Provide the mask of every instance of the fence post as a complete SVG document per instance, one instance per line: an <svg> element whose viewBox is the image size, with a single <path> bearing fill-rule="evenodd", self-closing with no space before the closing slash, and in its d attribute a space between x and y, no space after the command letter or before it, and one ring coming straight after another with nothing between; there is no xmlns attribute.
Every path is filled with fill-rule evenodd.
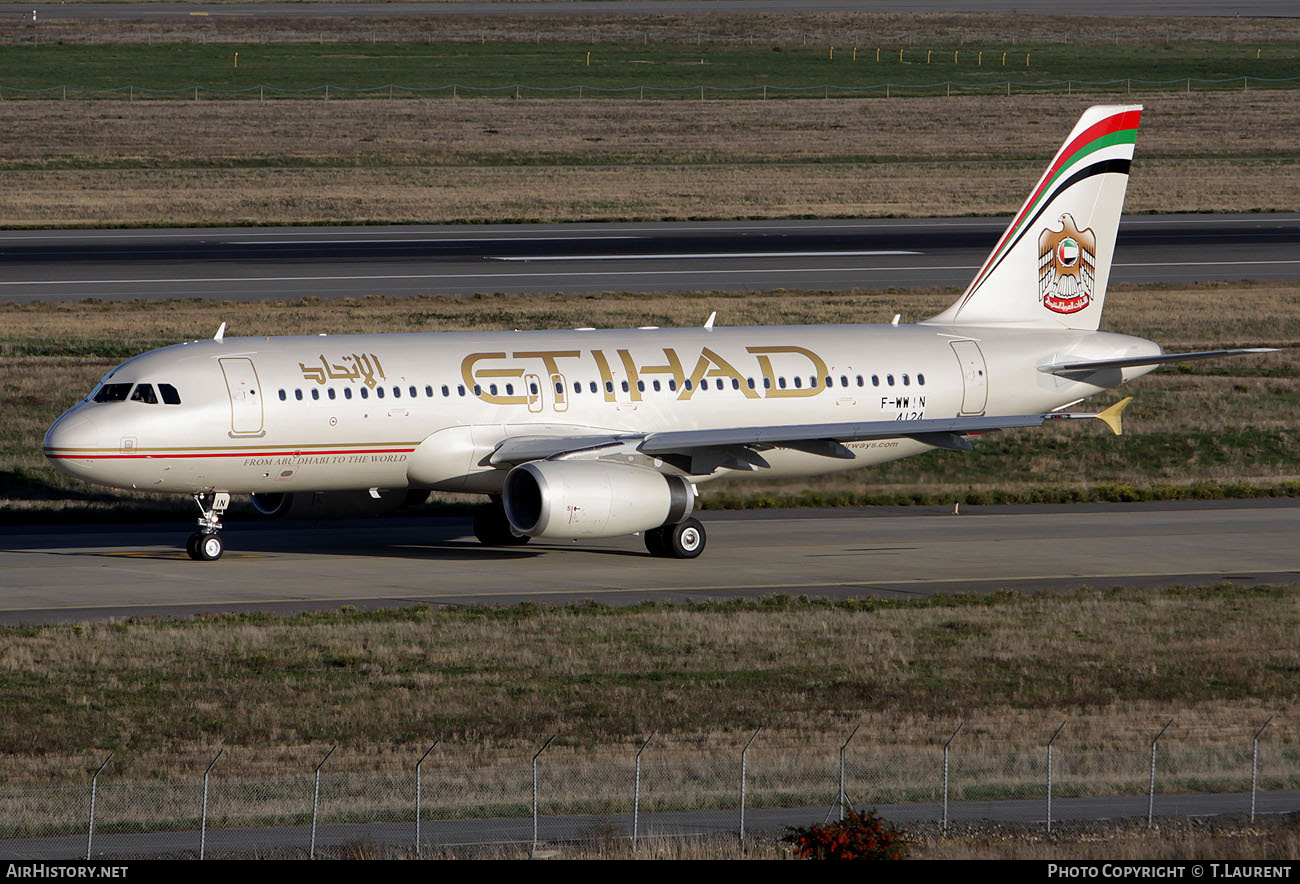
<svg viewBox="0 0 1300 884"><path fill-rule="evenodd" d="M224 752L222 748L210 763L205 771L203 781L203 790L201 820L200 860L205 859L206 827L206 821L209 785L209 778L211 771Z"/></svg>
<svg viewBox="0 0 1300 884"><path fill-rule="evenodd" d="M530 858L536 855L538 840L538 796L537 773L537 759L558 735L558 731L550 737L545 743L534 755L532 759L532 803L533 829L532 846L530 852Z"/></svg>
<svg viewBox="0 0 1300 884"><path fill-rule="evenodd" d="M333 753L337 747L335 745L327 754L317 766L315 770L315 785L314 790L312 819L311 838L309 858L314 859L318 815L320 775L321 769L328 759Z"/></svg>
<svg viewBox="0 0 1300 884"><path fill-rule="evenodd" d="M1174 718L1170 720L1153 739L1151 744L1150 767L1149 796L1148 827L1153 827L1154 790L1155 782L1157 745L1159 740L1163 734L1173 722Z"/></svg>
<svg viewBox="0 0 1300 884"><path fill-rule="evenodd" d="M842 822L845 817L845 806L847 802L846 787L845 762L845 752L847 747L860 728L860 723L854 729L839 750L839 817Z"/></svg>
<svg viewBox="0 0 1300 884"><path fill-rule="evenodd" d="M1047 744L1047 793L1046 820L1047 832L1051 834L1052 818L1052 808L1053 762L1053 744L1065 726L1068 720L1062 722Z"/></svg>
<svg viewBox="0 0 1300 884"><path fill-rule="evenodd" d="M963 720L945 744L943 752L943 808L942 831L945 836L948 832L949 806L949 750L952 742L965 725Z"/></svg>
<svg viewBox="0 0 1300 884"><path fill-rule="evenodd" d="M1256 806L1257 773L1258 753L1258 745L1260 737L1271 722L1273 716L1270 717L1259 730L1256 734L1253 741L1252 765L1251 788L1251 806L1250 819L1253 825L1255 820Z"/></svg>
<svg viewBox="0 0 1300 884"><path fill-rule="evenodd" d="M655 729L650 735L635 756L634 804L632 844L634 852L638 847L639 824L639 791L641 767L641 756L657 732Z"/></svg>
<svg viewBox="0 0 1300 884"><path fill-rule="evenodd" d="M428 756L440 743L440 738L427 750L415 766L416 776L415 832L415 846L417 858L421 855L421 839L420 835L421 815L421 766Z"/></svg>
<svg viewBox="0 0 1300 884"><path fill-rule="evenodd" d="M761 731L760 726L746 744L742 752L740 803L739 839L743 844L745 827L745 813L747 790L747 753L750 747Z"/></svg>
<svg viewBox="0 0 1300 884"><path fill-rule="evenodd" d="M86 861L90 861L92 848L97 791L97 779L99 775L113 757L111 752L92 777L92 790L89 815L88 835Z"/></svg>

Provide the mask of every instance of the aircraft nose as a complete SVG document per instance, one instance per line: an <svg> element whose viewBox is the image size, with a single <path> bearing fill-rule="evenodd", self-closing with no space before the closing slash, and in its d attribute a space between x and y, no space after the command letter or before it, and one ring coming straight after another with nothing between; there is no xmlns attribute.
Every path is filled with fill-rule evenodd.
<svg viewBox="0 0 1300 884"><path fill-rule="evenodd" d="M79 478L103 482L102 469L97 469L97 464L104 462L96 459L110 453L112 440L106 438L102 430L106 429L91 409L79 405L66 412L56 420L46 432L43 442L44 454L51 463L61 470Z"/></svg>

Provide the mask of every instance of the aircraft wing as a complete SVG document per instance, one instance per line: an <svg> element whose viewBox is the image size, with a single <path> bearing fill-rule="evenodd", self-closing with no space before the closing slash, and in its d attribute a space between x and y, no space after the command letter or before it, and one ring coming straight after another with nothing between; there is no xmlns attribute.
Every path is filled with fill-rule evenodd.
<svg viewBox="0 0 1300 884"><path fill-rule="evenodd" d="M1132 367L1184 362L1231 356L1276 352L1278 348L1246 348L1158 355L1066 363L1053 363L1039 366L1039 371L1059 375L1078 372L1088 372L1110 368Z"/></svg>
<svg viewBox="0 0 1300 884"><path fill-rule="evenodd" d="M994 430L1038 426L1052 420L1101 419L1117 434L1121 433L1120 415L1131 399L1125 399L1100 413L1053 412L1036 414L742 427L656 432L645 434L598 434L569 437L527 436L505 439L492 454L489 462L501 467L550 457L595 454L607 449L621 448L664 460L694 474L708 473L720 466L750 470L770 466L759 452L773 448L787 448L833 458L850 459L855 456L843 443L881 439L910 438L937 447L968 452L973 447L964 436Z"/></svg>

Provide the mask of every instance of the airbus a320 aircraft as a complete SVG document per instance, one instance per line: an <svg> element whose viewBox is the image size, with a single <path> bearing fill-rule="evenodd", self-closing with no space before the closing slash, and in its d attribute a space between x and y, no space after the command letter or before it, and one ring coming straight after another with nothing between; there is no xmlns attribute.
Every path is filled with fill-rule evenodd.
<svg viewBox="0 0 1300 884"><path fill-rule="evenodd" d="M1074 414L1063 409L1170 362L1266 351L1258 349L1168 354L1150 340L1098 331L1141 108L1120 105L1086 110L962 296L940 315L916 324L727 328L658 329L225 338L189 342L146 353L115 367L85 399L56 420L44 439L45 455L71 475L111 486L192 494L202 514L186 548L193 559L214 560L222 555L221 519L233 493L248 491L263 512L376 511L437 490L486 493L492 502L474 522L475 535L485 544L510 545L538 538L577 539L641 533L651 555L692 559L705 548L705 528L692 516L699 484L725 475L796 476L859 468L939 448L970 450L967 435L1072 418L1101 418L1119 433L1122 402L1100 414Z"/></svg>

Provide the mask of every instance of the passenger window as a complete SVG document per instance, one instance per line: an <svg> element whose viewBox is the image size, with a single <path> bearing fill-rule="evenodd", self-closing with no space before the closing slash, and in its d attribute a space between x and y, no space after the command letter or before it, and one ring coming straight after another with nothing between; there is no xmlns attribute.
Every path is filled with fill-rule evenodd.
<svg viewBox="0 0 1300 884"><path fill-rule="evenodd" d="M684 383L684 387L686 391L692 391L692 379L686 379Z"/></svg>
<svg viewBox="0 0 1300 884"><path fill-rule="evenodd" d="M849 386L847 376L841 376L840 380L841 382L841 386L847 388Z"/></svg>
<svg viewBox="0 0 1300 884"><path fill-rule="evenodd" d="M740 384L738 378L732 378L732 386L733 390L740 390Z"/></svg>
<svg viewBox="0 0 1300 884"><path fill-rule="evenodd" d="M749 377L747 380L747 385L750 390L754 390L756 386L753 377Z"/></svg>
<svg viewBox="0 0 1300 884"><path fill-rule="evenodd" d="M576 382L576 380L573 384L574 394L581 394L581 382Z"/></svg>
<svg viewBox="0 0 1300 884"><path fill-rule="evenodd" d="M458 396L464 397L466 394L466 390L464 385L457 385Z"/></svg>
<svg viewBox="0 0 1300 884"><path fill-rule="evenodd" d="M629 382L625 380L621 382L621 387L622 391L626 393L629 392Z"/></svg>
<svg viewBox="0 0 1300 884"><path fill-rule="evenodd" d="M362 399L368 399L369 395L369 389L363 386L359 388L359 394Z"/></svg>
<svg viewBox="0 0 1300 884"><path fill-rule="evenodd" d="M917 379L918 385L925 385L925 379L924 374L918 373Z"/></svg>
<svg viewBox="0 0 1300 884"><path fill-rule="evenodd" d="M872 374L872 384L877 387L880 386L880 381L878 375Z"/></svg>
<svg viewBox="0 0 1300 884"><path fill-rule="evenodd" d="M131 383L107 384L103 385L92 400L100 403L125 401L132 387Z"/></svg>
<svg viewBox="0 0 1300 884"><path fill-rule="evenodd" d="M294 394L295 392L295 399L302 402L303 397L301 389L295 389Z"/></svg>
<svg viewBox="0 0 1300 884"><path fill-rule="evenodd" d="M449 397L449 387L446 385L442 385L441 392L443 397Z"/></svg>
<svg viewBox="0 0 1300 884"><path fill-rule="evenodd" d="M320 396L319 395L319 390L316 388L311 388L311 398L314 400L319 400Z"/></svg>
<svg viewBox="0 0 1300 884"><path fill-rule="evenodd" d="M375 390L376 396L379 398L384 398L385 393L384 392L384 388L380 387L376 387Z"/></svg>
<svg viewBox="0 0 1300 884"><path fill-rule="evenodd" d="M491 395L496 396L497 394L497 385L494 383L489 385L489 391Z"/></svg>
<svg viewBox="0 0 1300 884"><path fill-rule="evenodd" d="M763 379L763 385L764 389L770 389L772 385L771 382L771 378L765 376Z"/></svg>
<svg viewBox="0 0 1300 884"><path fill-rule="evenodd" d="M473 387L473 392L476 397L482 395L482 389L480 385L476 384Z"/></svg>
<svg viewBox="0 0 1300 884"><path fill-rule="evenodd" d="M178 405L182 403L178 392L175 387L169 384L158 384L158 390L164 403L170 405Z"/></svg>
<svg viewBox="0 0 1300 884"><path fill-rule="evenodd" d="M286 390L280 388L279 393L279 399L284 402L287 398Z"/></svg>
<svg viewBox="0 0 1300 884"><path fill-rule="evenodd" d="M778 378L778 386L782 389L786 389L786 379L782 376Z"/></svg>
<svg viewBox="0 0 1300 884"><path fill-rule="evenodd" d="M801 377L797 376L793 377L794 387L796 388L801 388L802 386Z"/></svg>
<svg viewBox="0 0 1300 884"><path fill-rule="evenodd" d="M892 373L886 375L886 381L889 386L894 386L895 382L894 377Z"/></svg>
<svg viewBox="0 0 1300 884"><path fill-rule="evenodd" d="M410 386L408 391L411 398L418 398L418 392L415 386Z"/></svg>
<svg viewBox="0 0 1300 884"><path fill-rule="evenodd" d="M910 378L909 374L905 373L902 376L903 386L910 386Z"/></svg>
<svg viewBox="0 0 1300 884"><path fill-rule="evenodd" d="M342 389L344 393L344 398L350 400L352 397L352 390L349 386Z"/></svg>
<svg viewBox="0 0 1300 884"><path fill-rule="evenodd" d="M432 398L434 395L433 387L430 385L426 385L425 392L426 398Z"/></svg>
<svg viewBox="0 0 1300 884"><path fill-rule="evenodd" d="M608 393L613 393L614 390L612 381L606 381L605 386L605 391Z"/></svg>
<svg viewBox="0 0 1300 884"><path fill-rule="evenodd" d="M336 399L336 392L335 388L331 387L327 391L328 397L331 401Z"/></svg>
<svg viewBox="0 0 1300 884"><path fill-rule="evenodd" d="M657 392L661 391L661 381L657 379L652 382L653 390Z"/></svg>
<svg viewBox="0 0 1300 884"><path fill-rule="evenodd" d="M644 393L645 391L645 384L643 380L638 380L637 387L638 391Z"/></svg>

